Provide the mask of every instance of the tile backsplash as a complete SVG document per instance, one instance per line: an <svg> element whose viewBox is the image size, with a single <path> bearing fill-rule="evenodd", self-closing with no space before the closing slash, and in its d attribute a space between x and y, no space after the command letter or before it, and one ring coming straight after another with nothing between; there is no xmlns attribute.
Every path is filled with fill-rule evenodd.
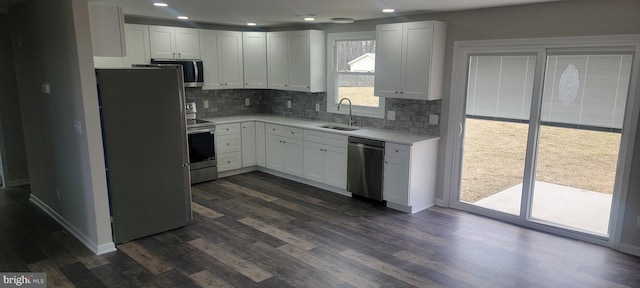
<svg viewBox="0 0 640 288"><path fill-rule="evenodd" d="M251 90L247 89L227 90L202 90L198 88L186 88L186 102L197 102L198 117L203 118L253 114L272 114L277 116L326 122L346 124L348 115L329 113L326 110L327 101L326 93L312 93L272 90ZM357 116L353 116L353 120L365 127L439 136L439 125L429 125L429 115L440 115L441 109L441 100L429 101L387 98L385 104L386 111L392 110L396 113L395 120L391 120ZM209 101L209 108L203 108L204 100ZM315 111L316 104L320 104L320 112ZM249 98L249 106L245 105L245 100ZM291 103L291 109L286 104L289 99Z"/></svg>

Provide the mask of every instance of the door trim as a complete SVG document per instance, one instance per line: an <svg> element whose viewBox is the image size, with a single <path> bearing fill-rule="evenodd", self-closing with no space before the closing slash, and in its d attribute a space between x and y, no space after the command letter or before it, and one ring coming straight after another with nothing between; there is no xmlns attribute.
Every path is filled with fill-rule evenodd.
<svg viewBox="0 0 640 288"><path fill-rule="evenodd" d="M444 152L443 187L443 198L438 204L479 214L529 228L619 249L626 204L623 199L627 199L631 164L640 111L640 98L638 86L638 75L640 67L640 35L606 35L602 36L544 38L464 41L456 41L454 45L450 95L449 101L444 100L443 111L448 112L443 137ZM567 48L579 50L586 49L612 48L619 51L634 51L629 89L618 159L617 170L613 193L608 238L577 231L572 231L527 220L522 217L491 210L460 202L456 199L460 185L460 165L462 141L462 125L464 118L468 58L470 54L519 53L538 53L535 82L532 109L540 109L543 80L538 73L542 73L544 65L540 66L540 61L546 62L546 50L551 49L565 49ZM525 189L523 200L531 198L531 189ZM523 201L523 208L528 208L528 202ZM535 159L526 159L527 166ZM531 128L535 134L538 128ZM521 209L521 215L528 212Z"/></svg>

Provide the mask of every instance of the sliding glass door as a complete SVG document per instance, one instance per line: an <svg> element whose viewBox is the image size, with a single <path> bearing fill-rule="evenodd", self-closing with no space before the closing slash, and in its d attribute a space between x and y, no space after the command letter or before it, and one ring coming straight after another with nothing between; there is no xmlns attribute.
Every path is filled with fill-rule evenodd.
<svg viewBox="0 0 640 288"><path fill-rule="evenodd" d="M453 100L452 109L457 108L459 129L454 137L454 154L452 207L490 216L524 225L543 226L606 240L609 236L609 225L615 184L619 171L620 152L634 56L633 49L622 48L580 47L545 48L489 49L484 47L476 50L470 49L464 53L464 63L459 63L459 69L464 69L464 96L460 104Z"/></svg>

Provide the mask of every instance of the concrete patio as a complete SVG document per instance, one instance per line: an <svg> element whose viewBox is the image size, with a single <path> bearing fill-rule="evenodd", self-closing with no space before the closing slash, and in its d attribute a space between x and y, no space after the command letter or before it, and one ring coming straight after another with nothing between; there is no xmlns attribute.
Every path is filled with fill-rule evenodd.
<svg viewBox="0 0 640 288"><path fill-rule="evenodd" d="M612 195L544 182L536 181L534 191L532 214L532 218L546 221L601 235L608 235L608 227L611 207ZM519 214L522 184L520 184L473 203L475 205L512 214Z"/></svg>

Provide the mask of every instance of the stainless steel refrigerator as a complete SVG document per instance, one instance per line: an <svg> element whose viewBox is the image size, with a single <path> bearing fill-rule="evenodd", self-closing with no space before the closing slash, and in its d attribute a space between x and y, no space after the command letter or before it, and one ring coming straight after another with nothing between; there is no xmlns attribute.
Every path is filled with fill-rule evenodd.
<svg viewBox="0 0 640 288"><path fill-rule="evenodd" d="M114 243L120 243L185 226L191 218L191 198L188 159L184 91L182 73L179 67L153 68L96 69L103 138Z"/></svg>

